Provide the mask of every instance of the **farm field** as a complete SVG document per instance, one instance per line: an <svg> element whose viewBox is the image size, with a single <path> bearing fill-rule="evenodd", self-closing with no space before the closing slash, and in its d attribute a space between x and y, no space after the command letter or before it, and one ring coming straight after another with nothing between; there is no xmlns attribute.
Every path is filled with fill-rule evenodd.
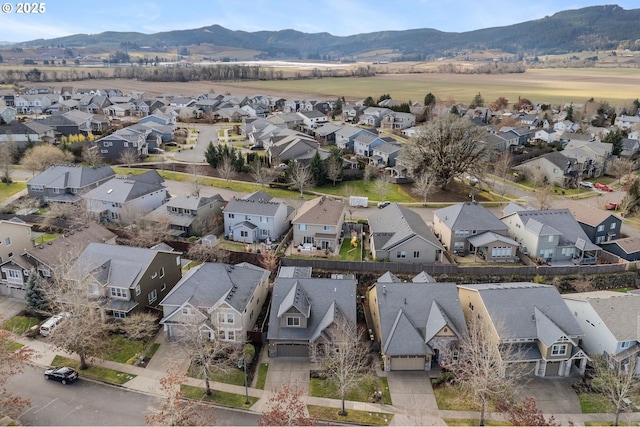
<svg viewBox="0 0 640 427"><path fill-rule="evenodd" d="M501 95L515 102L520 97L528 98L535 102L554 103L583 103L591 97L598 101L607 101L613 105L625 105L640 96L640 69L624 68L583 68L563 69L532 69L516 74L453 74L435 73L379 74L373 77L328 78L297 80L227 82L146 82L131 80L93 80L75 81L70 84L77 88L102 87L117 87L127 91L142 90L156 96L165 93L180 93L186 95L211 92L236 95L247 95L262 94L286 97L323 97L331 99L343 96L350 102L371 96L376 98L383 94L390 94L395 101L421 101L428 92L432 92L439 100L453 101L468 104L479 91L488 104Z"/></svg>

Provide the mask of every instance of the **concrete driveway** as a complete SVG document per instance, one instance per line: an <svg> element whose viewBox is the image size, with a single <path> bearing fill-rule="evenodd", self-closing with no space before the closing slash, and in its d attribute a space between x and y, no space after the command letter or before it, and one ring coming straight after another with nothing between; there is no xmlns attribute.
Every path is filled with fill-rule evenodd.
<svg viewBox="0 0 640 427"><path fill-rule="evenodd" d="M431 383L431 379L428 372L403 371L385 372L384 374L387 378L393 406L401 413L396 413L390 425L445 425L443 420L439 418L437 405Z"/></svg>
<svg viewBox="0 0 640 427"><path fill-rule="evenodd" d="M532 378L518 394L520 401L526 397L531 396L535 398L538 407L544 414L582 414L580 403L576 393L571 386L577 379L573 378Z"/></svg>
<svg viewBox="0 0 640 427"><path fill-rule="evenodd" d="M5 296L0 296L0 322L5 321L13 317L25 309L26 305L25 301L12 298Z"/></svg>
<svg viewBox="0 0 640 427"><path fill-rule="evenodd" d="M285 384L296 384L303 390L305 395L309 393L309 388L310 362L307 360L303 360L295 358L272 358L268 359L269 366L265 386L265 391L272 391L280 388Z"/></svg>

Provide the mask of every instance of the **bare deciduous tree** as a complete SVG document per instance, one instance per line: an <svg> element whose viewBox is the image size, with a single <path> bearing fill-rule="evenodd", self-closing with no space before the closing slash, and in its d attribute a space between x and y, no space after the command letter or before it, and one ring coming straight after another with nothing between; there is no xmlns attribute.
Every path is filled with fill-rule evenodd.
<svg viewBox="0 0 640 427"><path fill-rule="evenodd" d="M428 171L423 171L414 182L414 186L417 191L423 198L423 203L426 204L427 202L427 198L432 189L436 182L436 178L434 174L433 174Z"/></svg>
<svg viewBox="0 0 640 427"><path fill-rule="evenodd" d="M506 182L509 175L514 165L513 155L507 151L501 154L493 165L493 169L494 175L498 177L503 181L500 187L501 189L500 194L503 198L506 191Z"/></svg>
<svg viewBox="0 0 640 427"><path fill-rule="evenodd" d="M148 312L136 312L120 320L117 326L124 334L128 338L132 340L148 340L154 337L158 330L159 326L158 322L159 320L158 316Z"/></svg>
<svg viewBox="0 0 640 427"><path fill-rule="evenodd" d="M84 200L80 200L75 203L49 202L47 211L44 214L44 219L43 224L52 229L59 227L62 219L69 227L78 226L86 224L91 221L91 216L89 211L88 211Z"/></svg>
<svg viewBox="0 0 640 427"><path fill-rule="evenodd" d="M632 173L634 169L634 162L628 159L619 157L614 160L611 164L610 169L611 174L618 179L618 183L621 184L621 178Z"/></svg>
<svg viewBox="0 0 640 427"><path fill-rule="evenodd" d="M212 406L207 406L192 400L184 399L181 390L181 386L186 380L186 373L180 370L179 366L173 365L169 369L164 377L160 379L160 388L159 407L153 408L145 415L145 421L147 425L156 426L198 426L215 425L215 420Z"/></svg>
<svg viewBox="0 0 640 427"><path fill-rule="evenodd" d="M134 149L133 148L129 148L124 150L123 150L118 159L120 163L125 165L129 168L130 168L132 164L138 162L139 158L138 152Z"/></svg>
<svg viewBox="0 0 640 427"><path fill-rule="evenodd" d="M250 168L253 177L256 183L260 185L263 188L274 180L278 173L272 169L268 168L260 159L256 159Z"/></svg>
<svg viewBox="0 0 640 427"><path fill-rule="evenodd" d="M377 174L377 169L373 166L367 164L364 169L363 180L365 184L368 184L371 179Z"/></svg>
<svg viewBox="0 0 640 427"><path fill-rule="evenodd" d="M0 144L0 181L6 184L11 184L11 170L12 156L8 142L7 144Z"/></svg>
<svg viewBox="0 0 640 427"><path fill-rule="evenodd" d="M468 332L467 336L461 340L458 348L450 348L443 360L444 367L452 372L464 391L472 395L475 401L480 404L480 425L484 425L486 406L490 401L507 397L516 392L519 386L523 385L526 372L526 364L517 362L522 358L522 354L515 345L508 343L498 345L495 339L493 326L488 322L483 322L477 315L470 315L467 320ZM500 330L502 326L498 324L495 329Z"/></svg>
<svg viewBox="0 0 640 427"><path fill-rule="evenodd" d="M345 201L345 205L350 217L351 222L353 219L353 213L357 210L357 206L351 204L350 202L350 198L353 194L354 196L354 191L353 187L349 184L347 184L343 186L341 190L341 194Z"/></svg>
<svg viewBox="0 0 640 427"><path fill-rule="evenodd" d="M384 201L391 187L391 183L389 181L387 176L383 176L373 181L373 188L375 192L379 197L379 201Z"/></svg>
<svg viewBox="0 0 640 427"><path fill-rule="evenodd" d="M272 276L276 274L280 263L280 258L276 255L275 250L269 249L262 253L261 266L272 273Z"/></svg>
<svg viewBox="0 0 640 427"><path fill-rule="evenodd" d="M284 384L280 389L276 390L274 394L270 397L267 403L267 408L262 413L258 421L258 426L312 426L317 424L317 419L307 415L306 403L301 398L303 391L300 387L294 384Z"/></svg>
<svg viewBox="0 0 640 427"><path fill-rule="evenodd" d="M493 146L486 142L486 132L468 119L459 117L453 114L449 114L443 117L437 118L429 122L419 130L415 137L411 138L404 146L399 156L399 160L406 166L410 175L416 177L425 170L429 170L436 176L443 190L455 178L467 173L478 178L484 176L493 153Z"/></svg>
<svg viewBox="0 0 640 427"><path fill-rule="evenodd" d="M326 161L326 174L328 179L332 181L334 187L337 181L341 180L343 171L343 161L340 155L335 156L331 155Z"/></svg>
<svg viewBox="0 0 640 427"><path fill-rule="evenodd" d="M104 163L104 158L101 154L97 146L83 146L81 157L84 162L92 166L96 166Z"/></svg>
<svg viewBox="0 0 640 427"><path fill-rule="evenodd" d="M545 171L539 167L533 167L527 166L529 167L525 167L523 171L526 179L532 183L534 191L536 190L538 186L544 184L547 179Z"/></svg>
<svg viewBox="0 0 640 427"><path fill-rule="evenodd" d="M220 161L217 169L220 177L226 181L228 188L229 186L229 181L234 177L236 173L234 168L233 159L229 155L225 154Z"/></svg>
<svg viewBox="0 0 640 427"><path fill-rule="evenodd" d="M189 165L191 176L191 195L195 197L199 197L203 186L201 176L204 172L204 167L196 164Z"/></svg>
<svg viewBox="0 0 640 427"><path fill-rule="evenodd" d="M6 387L6 383L12 376L21 374L26 366L34 355L34 350L26 346L22 346L17 349L14 347L15 343L10 338L10 332L0 328L0 369L3 373L0 377L0 414L6 415L15 418L27 407L31 404L30 400L21 397L10 392ZM0 315L0 324L4 320Z"/></svg>
<svg viewBox="0 0 640 427"><path fill-rule="evenodd" d="M553 194L553 189L552 185L548 184L540 187L536 190L534 194L538 210L547 210L551 209L552 205L551 205Z"/></svg>
<svg viewBox="0 0 640 427"><path fill-rule="evenodd" d="M633 354L627 359L623 361L614 360L602 355L593 356L592 361L595 371L595 376L592 381L592 385L596 389L613 403L615 407L614 427L618 425L620 413L626 409L628 405L625 401L635 392L640 382L639 378L636 375L637 355Z"/></svg>
<svg viewBox="0 0 640 427"><path fill-rule="evenodd" d="M364 338L364 334L355 321L349 319L343 314L338 312L335 320L329 331L335 351L330 351L323 363L328 375L328 379L334 383L337 387L342 401L342 406L339 415L348 415L345 406L345 401L346 393L359 382L362 375L370 368L368 358L368 349Z"/></svg>
<svg viewBox="0 0 640 427"><path fill-rule="evenodd" d="M37 172L42 172L52 165L69 163L73 162L73 156L70 152L64 151L52 145L39 145L27 150L21 162L24 167L34 173Z"/></svg>
<svg viewBox="0 0 640 427"><path fill-rule="evenodd" d="M304 191L311 187L313 184L313 178L311 173L308 167L306 167L299 162L295 162L292 167L289 179L289 183L292 189L294 189L300 192L300 198L304 198Z"/></svg>

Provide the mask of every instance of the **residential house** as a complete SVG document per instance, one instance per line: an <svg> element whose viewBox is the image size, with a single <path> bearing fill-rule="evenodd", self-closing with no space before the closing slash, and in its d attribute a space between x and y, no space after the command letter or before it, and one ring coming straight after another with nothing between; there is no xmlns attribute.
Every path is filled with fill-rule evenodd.
<svg viewBox="0 0 640 427"><path fill-rule="evenodd" d="M88 135L92 130L90 121L78 121L76 117L71 118L66 115L68 113L57 113L34 121L36 122L50 126L54 129L56 138L58 139L62 136L77 135L81 134Z"/></svg>
<svg viewBox="0 0 640 427"><path fill-rule="evenodd" d="M614 125L622 129L629 129L633 128L636 124L640 123L640 116L620 115L615 118Z"/></svg>
<svg viewBox="0 0 640 427"><path fill-rule="evenodd" d="M622 224L622 219L609 211L594 209L590 206L574 202L566 202L561 207L569 209L576 220L580 225L592 243L599 245L619 238Z"/></svg>
<svg viewBox="0 0 640 427"><path fill-rule="evenodd" d="M379 135L372 132L363 132L358 134L353 138L354 150L355 154L364 157L369 157L373 155L373 149L377 146L382 144L385 142Z"/></svg>
<svg viewBox="0 0 640 427"><path fill-rule="evenodd" d="M600 243L600 245L604 250L617 256L626 261L640 261L640 237L625 237Z"/></svg>
<svg viewBox="0 0 640 427"><path fill-rule="evenodd" d="M268 118L268 121L277 126L283 126L293 130L295 129L299 129L299 127L303 122L303 118L295 113L295 109L294 112L284 113L278 113Z"/></svg>
<svg viewBox="0 0 640 427"><path fill-rule="evenodd" d="M23 94L15 97L15 108L19 114L42 114L51 105L55 102L57 102L61 99L59 95L47 94Z"/></svg>
<svg viewBox="0 0 640 427"><path fill-rule="evenodd" d="M628 364L630 360L635 359L635 365L636 375L640 375L640 295L632 293L623 293L611 291L596 291L568 294L562 295L570 313L571 311L584 332L581 342L582 348L590 355L603 355L620 364Z"/></svg>
<svg viewBox="0 0 640 427"><path fill-rule="evenodd" d="M81 195L102 184L115 176L115 172L110 167L106 166L62 165L53 165L27 182L27 188L29 197L39 199L46 203L53 202L75 202L79 200Z"/></svg>
<svg viewBox="0 0 640 427"><path fill-rule="evenodd" d="M391 168L396 166L396 159L402 148L399 143L387 142L386 141L379 145L376 145L373 149L372 154L369 158L369 164L375 167L380 168L391 167Z"/></svg>
<svg viewBox="0 0 640 427"><path fill-rule="evenodd" d="M36 241L37 245L22 253L21 259L27 263L29 270L33 268L43 277L49 280L55 280L55 273L61 265L74 261L86 248L91 243L116 244L116 235L106 228L94 222L90 222L82 226L76 227L66 231L57 238L44 243Z"/></svg>
<svg viewBox="0 0 640 427"><path fill-rule="evenodd" d="M139 123L142 124L150 123L151 122L166 126L176 126L176 117L172 115L159 112L156 112L152 114L144 117L139 120Z"/></svg>
<svg viewBox="0 0 640 427"><path fill-rule="evenodd" d="M14 108L9 106L3 105L0 104L0 124L8 124L12 122L16 119L17 114L17 110Z"/></svg>
<svg viewBox="0 0 640 427"><path fill-rule="evenodd" d="M382 120L380 125L381 129L392 130L397 130L410 128L414 126L416 122L416 118L414 114L410 113L396 112L395 111L391 113L384 116Z"/></svg>
<svg viewBox="0 0 640 427"><path fill-rule="evenodd" d="M576 158L576 166L579 171L581 178L596 178L600 176L604 173L612 151L612 144L604 143L597 141L584 141L572 139L567 142L563 151L569 153L566 157L572 157Z"/></svg>
<svg viewBox="0 0 640 427"><path fill-rule="evenodd" d="M485 124L489 124L493 116L493 113L491 109L487 107L474 107L476 108L471 108L464 113L466 117L473 121L478 121L481 123Z"/></svg>
<svg viewBox="0 0 640 427"><path fill-rule="evenodd" d="M552 143L556 141L557 134L554 130L550 129L546 129L542 128L543 129L536 129L536 131L534 135L534 139L548 144Z"/></svg>
<svg viewBox="0 0 640 427"><path fill-rule="evenodd" d="M0 264L12 258L20 255L33 247L33 236L31 230L31 225L17 218L13 218L8 220L0 220Z"/></svg>
<svg viewBox="0 0 640 427"><path fill-rule="evenodd" d="M138 158L147 156L149 153L149 143L148 138L156 144L158 139L157 135L152 135L152 131L149 127L142 131L134 129L124 128L94 142L100 151L100 153L104 158L114 160L121 158L125 152L130 151L134 153Z"/></svg>
<svg viewBox="0 0 640 427"><path fill-rule="evenodd" d="M328 123L328 119L326 115L317 110L310 110L306 111L300 111L296 113L302 118L302 125L300 126L300 130L306 133L309 133L321 126Z"/></svg>
<svg viewBox="0 0 640 427"><path fill-rule="evenodd" d="M330 145L336 145L336 133L344 127L328 123L321 126L314 130L315 139L319 142L321 146Z"/></svg>
<svg viewBox="0 0 640 427"><path fill-rule="evenodd" d="M106 315L116 318L124 318L134 313L157 308L161 302L181 279L181 253L160 249L152 249L97 243L90 243L72 265L67 278L87 287L88 293L102 303L102 308Z"/></svg>
<svg viewBox="0 0 640 427"><path fill-rule="evenodd" d="M530 372L537 377L565 377L575 374L584 375L588 357L578 344L584 333L555 286L523 282L513 283L458 285L460 303L468 322L473 316L491 328L492 335L489 339L494 345L509 344L513 346L517 359L505 361L508 363L527 364Z"/></svg>
<svg viewBox="0 0 640 427"><path fill-rule="evenodd" d="M434 219L433 230L443 243L449 250L460 254L471 253L489 262L518 261L517 251L519 244L508 236L508 227L484 206L476 202L465 202L439 209L433 212Z"/></svg>
<svg viewBox="0 0 640 427"><path fill-rule="evenodd" d="M278 164L284 162L295 160L299 162L306 163L312 159L316 152L324 152L323 158L328 157L328 152L319 149L319 144L315 140L308 136L302 136L299 134L292 134L266 147L266 157L270 160L271 164Z"/></svg>
<svg viewBox="0 0 640 427"><path fill-rule="evenodd" d="M380 345L384 371L428 371L439 366L442 361L450 354L458 358L460 342L466 338L467 328L455 283L442 283L415 281L403 282L391 273L387 273L369 288L368 298L375 339Z"/></svg>
<svg viewBox="0 0 640 427"><path fill-rule="evenodd" d="M29 144L34 145L40 143L50 144L55 142L55 134L54 129L36 121L26 122L14 121L8 124L0 125L0 142L5 143L15 143L20 148L25 149Z"/></svg>
<svg viewBox="0 0 640 427"><path fill-rule="evenodd" d="M541 156L524 162L513 169L522 171L526 174L541 174L548 183L565 188L576 188L578 181L579 173L577 169L577 160L574 158L567 157L561 152L551 152Z"/></svg>
<svg viewBox="0 0 640 427"><path fill-rule="evenodd" d="M345 126L336 132L336 136L335 141L336 146L342 150L346 153L354 153L355 138L359 135L363 133L369 134L373 136L377 136L375 133L368 130L352 126Z"/></svg>
<svg viewBox="0 0 640 427"><path fill-rule="evenodd" d="M368 219L370 231L369 242L372 253L375 259L403 263L432 263L441 262L444 248L422 218L416 212L392 202L387 206L370 215Z"/></svg>
<svg viewBox="0 0 640 427"><path fill-rule="evenodd" d="M622 150L620 153L620 157L626 157L630 158L636 155L640 149L640 141L636 139L627 138L623 138L622 143Z"/></svg>
<svg viewBox="0 0 640 427"><path fill-rule="evenodd" d="M564 133L574 133L578 131L580 127L579 126L579 125L569 120L564 120L562 121L556 122L553 127L553 129L557 132L562 135Z"/></svg>
<svg viewBox="0 0 640 427"><path fill-rule="evenodd" d="M342 120L348 123L358 123L363 112L365 108L363 105L347 104L343 105L342 112Z"/></svg>
<svg viewBox="0 0 640 427"><path fill-rule="evenodd" d="M523 252L533 258L537 258L548 263L596 264L597 258L597 253L601 249L592 242L568 209L534 210L526 210L522 209L508 214L500 220L509 227L509 236L519 243Z"/></svg>
<svg viewBox="0 0 640 427"><path fill-rule="evenodd" d="M302 252L308 251L319 250L330 252L339 251L345 214L345 202L341 199L321 196L304 203L292 221L293 231L292 245Z"/></svg>
<svg viewBox="0 0 640 427"><path fill-rule="evenodd" d="M155 209L145 216L144 220L164 224L169 224L169 233L179 237L186 237L203 234L203 232L211 230L216 219L221 217L225 202L219 194L210 197L182 196L175 196L170 199L163 205Z"/></svg>
<svg viewBox="0 0 640 427"><path fill-rule="evenodd" d="M235 198L229 201L223 211L225 236L231 240L246 243L253 243L259 241L274 241L278 239L289 229L293 208L286 204L273 201L271 196L261 191L257 191L240 199Z"/></svg>
<svg viewBox="0 0 640 427"><path fill-rule="evenodd" d="M358 124L370 126L375 127L380 127L383 120L385 116L395 113L393 111L387 108L373 107L366 107L362 113L359 119Z"/></svg>
<svg viewBox="0 0 640 427"><path fill-rule="evenodd" d="M163 312L163 317L160 323L164 327L165 336L170 339L179 339L190 332L187 328L197 328L197 333L206 334L210 340L218 339L222 341L242 344L248 341L247 333L253 330L263 306L267 301L270 271L247 263L234 265L206 262L189 270L160 302Z"/></svg>
<svg viewBox="0 0 640 427"><path fill-rule="evenodd" d="M332 327L337 322L356 323L356 280L349 278L323 278L297 277L278 277L273 285L272 297L267 336L268 344L268 357L280 357L307 358L312 362L321 362L327 355L337 351L344 338L336 334Z"/></svg>
<svg viewBox="0 0 640 427"><path fill-rule="evenodd" d="M130 176L117 176L107 181L83 195L86 204L87 211L97 219L101 221L107 221L117 223L123 222L130 223L136 218L141 217L159 207L167 200L167 191L164 185L164 179L154 170L153 170L140 175Z"/></svg>

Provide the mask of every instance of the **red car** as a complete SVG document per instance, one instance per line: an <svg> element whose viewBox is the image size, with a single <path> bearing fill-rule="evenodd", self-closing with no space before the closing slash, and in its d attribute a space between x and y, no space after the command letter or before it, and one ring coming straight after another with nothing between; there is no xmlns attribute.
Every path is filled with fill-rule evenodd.
<svg viewBox="0 0 640 427"><path fill-rule="evenodd" d="M618 203L614 202L610 202L606 204L605 207L608 210L616 210L619 208Z"/></svg>
<svg viewBox="0 0 640 427"><path fill-rule="evenodd" d="M594 187L603 191L607 191L610 192L614 191L612 187L608 186L608 185L597 182L596 182L594 186L596 186Z"/></svg>

